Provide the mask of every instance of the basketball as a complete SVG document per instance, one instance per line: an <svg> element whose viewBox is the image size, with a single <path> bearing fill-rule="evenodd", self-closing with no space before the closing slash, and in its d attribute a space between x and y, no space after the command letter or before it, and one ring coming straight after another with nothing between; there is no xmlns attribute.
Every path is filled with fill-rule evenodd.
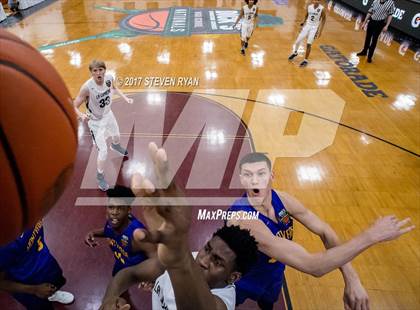
<svg viewBox="0 0 420 310"><path fill-rule="evenodd" d="M70 99L70 95L62 79L50 63L34 48L14 35L0 29L0 83L3 87L0 93L0 186L1 190L0 201L0 208L2 215L0 219L0 245L12 240L45 215L61 195L72 172L77 148L77 120Z"/></svg>

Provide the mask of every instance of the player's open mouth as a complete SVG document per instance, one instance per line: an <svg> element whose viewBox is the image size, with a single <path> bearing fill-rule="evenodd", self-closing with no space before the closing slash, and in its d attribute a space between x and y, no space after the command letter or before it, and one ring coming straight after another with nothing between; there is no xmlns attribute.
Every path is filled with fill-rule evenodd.
<svg viewBox="0 0 420 310"><path fill-rule="evenodd" d="M260 190L258 189L252 189L253 193L258 194L259 194Z"/></svg>
<svg viewBox="0 0 420 310"><path fill-rule="evenodd" d="M120 222L119 221L118 219L110 219L112 225L116 225Z"/></svg>

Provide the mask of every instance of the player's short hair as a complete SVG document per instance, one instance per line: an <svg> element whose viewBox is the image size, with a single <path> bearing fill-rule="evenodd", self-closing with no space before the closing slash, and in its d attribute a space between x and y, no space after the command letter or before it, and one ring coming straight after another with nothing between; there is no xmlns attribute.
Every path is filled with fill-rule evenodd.
<svg viewBox="0 0 420 310"><path fill-rule="evenodd" d="M136 196L135 195L132 190L128 187L120 185L116 185L113 189L108 189L106 193L109 199L110 198L116 198L124 200L124 201L128 207L129 206L134 202Z"/></svg>
<svg viewBox="0 0 420 310"><path fill-rule="evenodd" d="M92 61L89 65L89 71L91 71L95 68L102 68L106 70L106 66L104 61L100 60L95 60L97 59L93 60Z"/></svg>
<svg viewBox="0 0 420 310"><path fill-rule="evenodd" d="M258 252L257 243L254 237L250 234L249 230L242 229L238 226L226 226L226 225L214 232L213 237L217 236L223 240L236 255L235 264L235 269L243 274L245 274L251 267L257 263L258 259Z"/></svg>
<svg viewBox="0 0 420 310"><path fill-rule="evenodd" d="M249 0L245 0L245 3L249 5ZM258 0L254 0L254 4L257 4Z"/></svg>
<svg viewBox="0 0 420 310"><path fill-rule="evenodd" d="M262 161L266 162L269 169L270 171L272 166L271 161L266 155L266 153L257 152L253 152L246 155L241 159L239 165L240 171L241 171L243 164L249 163L262 162Z"/></svg>

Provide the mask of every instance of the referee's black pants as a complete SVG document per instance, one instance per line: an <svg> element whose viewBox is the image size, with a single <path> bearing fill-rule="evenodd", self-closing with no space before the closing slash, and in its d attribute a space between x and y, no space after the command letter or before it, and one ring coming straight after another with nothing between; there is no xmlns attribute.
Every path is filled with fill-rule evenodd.
<svg viewBox="0 0 420 310"><path fill-rule="evenodd" d="M385 25L385 20L380 20L378 21L374 20L370 20L368 24L366 36L363 50L362 52L364 53L368 53L368 59L372 58L376 47L379 36L381 33Z"/></svg>

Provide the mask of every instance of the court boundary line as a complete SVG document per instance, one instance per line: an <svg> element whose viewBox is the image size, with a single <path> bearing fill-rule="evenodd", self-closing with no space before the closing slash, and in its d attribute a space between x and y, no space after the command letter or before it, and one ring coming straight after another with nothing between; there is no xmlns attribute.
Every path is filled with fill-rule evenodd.
<svg viewBox="0 0 420 310"><path fill-rule="evenodd" d="M352 126L336 121L327 118L310 112L307 112L289 107L283 106L277 106L277 107L304 114L336 124L357 132L364 134L372 138L383 142L389 145L397 148L401 150L417 157L420 157L420 155L415 152L394 143L385 139ZM208 93L203 93L195 92L192 94L203 95L209 95L217 97L221 97L254 102L273 106L267 102L262 101L254 99L247 98L247 99L234 96L225 95ZM175 91L173 92L185 93L189 92Z"/></svg>

